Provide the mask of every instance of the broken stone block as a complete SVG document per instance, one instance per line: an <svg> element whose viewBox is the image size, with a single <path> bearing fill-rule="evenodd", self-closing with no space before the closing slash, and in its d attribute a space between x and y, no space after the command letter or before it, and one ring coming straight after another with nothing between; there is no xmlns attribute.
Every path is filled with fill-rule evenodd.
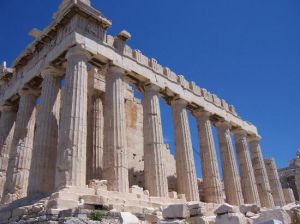
<svg viewBox="0 0 300 224"><path fill-rule="evenodd" d="M239 208L240 212L244 214L248 213L246 212L251 212L255 214L258 214L256 213L260 212L260 207L256 206L258 205L252 204L243 204L245 205L240 205Z"/></svg>
<svg viewBox="0 0 300 224"><path fill-rule="evenodd" d="M232 213L226 213L228 214L219 215L216 217L216 221L215 224L247 224L247 220L242 214Z"/></svg>
<svg viewBox="0 0 300 224"><path fill-rule="evenodd" d="M145 214L145 221L148 223L159 223L162 218L163 217L160 217L154 214Z"/></svg>
<svg viewBox="0 0 300 224"><path fill-rule="evenodd" d="M107 180L99 180L93 179L95 180L91 180L89 183L88 187L91 188L95 189L96 190L107 190Z"/></svg>
<svg viewBox="0 0 300 224"><path fill-rule="evenodd" d="M138 224L140 223L138 218L134 215L128 212L121 212L121 218L122 222L120 223L125 224Z"/></svg>
<svg viewBox="0 0 300 224"><path fill-rule="evenodd" d="M178 194L177 198L178 196L178 199L186 200L185 194Z"/></svg>
<svg viewBox="0 0 300 224"><path fill-rule="evenodd" d="M206 209L201 203L197 202L188 202L187 204L190 214L190 216L203 216L206 210Z"/></svg>
<svg viewBox="0 0 300 224"><path fill-rule="evenodd" d="M144 193L143 188L140 187L136 185L133 185L129 190L130 193L138 194L139 195L143 195Z"/></svg>
<svg viewBox="0 0 300 224"><path fill-rule="evenodd" d="M268 221L277 220L278 220L285 224L289 224L291 223L291 219L287 212L285 210L281 209L273 209L275 210L271 210L263 211L258 218L254 220L254 224L258 224L263 223Z"/></svg>
<svg viewBox="0 0 300 224"><path fill-rule="evenodd" d="M271 220L269 221L268 221L260 223L258 224L283 224L281 221L277 220Z"/></svg>
<svg viewBox="0 0 300 224"><path fill-rule="evenodd" d="M187 219L187 223L194 224L209 224L209 223L206 219L202 217L197 216L195 217L189 217L191 218Z"/></svg>
<svg viewBox="0 0 300 224"><path fill-rule="evenodd" d="M172 204L163 210L162 214L164 219L177 219L175 218L183 219L188 218L190 215L188 208L189 207L185 204Z"/></svg>
<svg viewBox="0 0 300 224"><path fill-rule="evenodd" d="M233 206L226 203L222 204L217 210L216 209L214 213L217 215L221 215L231 213L236 213L238 212L236 208Z"/></svg>
<svg viewBox="0 0 300 224"><path fill-rule="evenodd" d="M183 220L173 220L171 221L161 221L158 223L163 224L185 224L187 223Z"/></svg>
<svg viewBox="0 0 300 224"><path fill-rule="evenodd" d="M170 198L177 199L178 198L177 193L176 191L173 191L168 193Z"/></svg>

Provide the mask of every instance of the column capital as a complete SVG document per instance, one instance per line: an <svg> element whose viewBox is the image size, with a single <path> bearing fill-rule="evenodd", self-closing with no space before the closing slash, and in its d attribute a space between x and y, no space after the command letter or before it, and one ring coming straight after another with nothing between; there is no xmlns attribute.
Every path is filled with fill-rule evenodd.
<svg viewBox="0 0 300 224"><path fill-rule="evenodd" d="M220 120L218 121L217 121L214 123L217 128L227 128L231 129L232 126L228 121L224 120Z"/></svg>
<svg viewBox="0 0 300 224"><path fill-rule="evenodd" d="M182 107L186 107L188 104L189 103L185 100L180 98L175 98L171 100L171 105L180 105Z"/></svg>
<svg viewBox="0 0 300 224"><path fill-rule="evenodd" d="M232 129L234 130L232 131L235 136L247 137L247 131L241 128L234 128L236 129Z"/></svg>
<svg viewBox="0 0 300 224"><path fill-rule="evenodd" d="M69 49L65 57L68 60L74 57L78 57L80 59L85 61L86 62L91 58L91 54L85 49L80 45L77 45Z"/></svg>
<svg viewBox="0 0 300 224"><path fill-rule="evenodd" d="M64 70L53 66L48 66L41 72L41 76L44 78L48 76L48 75L56 77L60 77L63 76L64 72Z"/></svg>
<svg viewBox="0 0 300 224"><path fill-rule="evenodd" d="M144 85L145 90L150 90L158 92L162 89L160 87L150 82L146 83Z"/></svg>
<svg viewBox="0 0 300 224"><path fill-rule="evenodd" d="M211 112L203 110L204 109L197 109L199 110L194 110L192 113L195 117L207 120L210 119L210 118L212 114Z"/></svg>
<svg viewBox="0 0 300 224"><path fill-rule="evenodd" d="M251 135L253 136L249 136L248 139L249 142L257 142L257 143L261 140L261 136L257 135Z"/></svg>
<svg viewBox="0 0 300 224"><path fill-rule="evenodd" d="M117 75L121 76L125 74L126 71L124 71L126 70L118 66L114 65L109 65L108 70L108 75L114 74Z"/></svg>

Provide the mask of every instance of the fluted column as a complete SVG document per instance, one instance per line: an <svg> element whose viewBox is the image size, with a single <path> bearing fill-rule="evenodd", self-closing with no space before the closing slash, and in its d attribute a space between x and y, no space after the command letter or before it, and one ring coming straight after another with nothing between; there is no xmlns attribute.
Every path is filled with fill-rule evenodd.
<svg viewBox="0 0 300 224"><path fill-rule="evenodd" d="M53 67L48 67L41 73L44 79L42 83L42 89L39 108L37 112L36 131L33 148L33 153L29 185L28 191L30 195L41 193L49 193L54 190L55 182L55 178L58 135L58 128L60 105L60 83L62 72Z"/></svg>
<svg viewBox="0 0 300 224"><path fill-rule="evenodd" d="M22 90L20 93L21 99L20 97L19 107L16 120L15 129L12 142L6 181L4 194L3 199L3 203L9 203L17 199L23 198L27 196L27 192L30 169L32 154L33 140L34 136L35 116L35 103L37 95L37 92L29 89L30 90Z"/></svg>
<svg viewBox="0 0 300 224"><path fill-rule="evenodd" d="M90 139L90 148L88 154L89 157L88 160L90 163L88 166L88 176L90 180L93 179L102 179L103 161L103 136L104 126L103 107L103 103L100 94L96 93L91 97L91 104L90 106L92 107L90 113L90 134L92 139Z"/></svg>
<svg viewBox="0 0 300 224"><path fill-rule="evenodd" d="M274 201L275 205L281 207L285 205L285 200L283 191L279 177L276 164L274 158L269 158L271 159L265 159L265 165L267 172L270 185L272 194Z"/></svg>
<svg viewBox="0 0 300 224"><path fill-rule="evenodd" d="M183 100L172 100L172 108L174 136L175 145L176 165L177 183L178 193L185 194L187 201L199 201L199 197L196 172L194 161L193 149L188 118L187 109L186 111L187 102Z"/></svg>
<svg viewBox="0 0 300 224"><path fill-rule="evenodd" d="M63 98L58 141L58 146L56 172L55 183L57 188L68 186L86 186L86 157L87 135L87 86L88 80L87 67L87 63L89 59L89 56L86 51L79 46L75 46L69 50L66 56L67 62L67 67L65 77Z"/></svg>
<svg viewBox="0 0 300 224"><path fill-rule="evenodd" d="M274 201L271 192L270 184L265 166L263 157L259 143L260 138L255 136L256 137L251 137L248 139L250 147L250 149L252 160L252 164L256 181L258 192L260 199L261 205L262 207L273 208L274 206Z"/></svg>
<svg viewBox="0 0 300 224"><path fill-rule="evenodd" d="M165 168L163 162L163 154L162 150L164 150L163 134L162 129L161 116L159 100L159 87L150 84L150 85L145 86L145 90L143 96L144 126L144 164L145 186L149 192L151 196L164 197L168 197L168 186Z"/></svg>
<svg viewBox="0 0 300 224"><path fill-rule="evenodd" d="M6 174L8 166L10 152L11 148L11 144L13 136L16 117L17 113L17 109L16 106L5 106L0 108L1 109L0 128L0 201L1 203L2 196L4 189L6 178Z"/></svg>
<svg viewBox="0 0 300 224"><path fill-rule="evenodd" d="M125 107L124 90L125 86L124 79L125 71L120 68L112 66L109 71L106 77L105 106L104 111L104 141L103 164L103 178L108 181L108 189L112 191L128 192L129 188L128 172L127 153L126 126Z"/></svg>
<svg viewBox="0 0 300 224"><path fill-rule="evenodd" d="M283 188L283 192L286 204L295 203L296 200L295 199L293 190L290 188L285 188L284 190Z"/></svg>
<svg viewBox="0 0 300 224"><path fill-rule="evenodd" d="M223 176L226 199L227 203L234 205L240 205L244 203L240 180L237 168L237 164L235 159L232 141L231 137L230 124L224 121L222 122L217 122L216 124L217 130L221 157Z"/></svg>
<svg viewBox="0 0 300 224"><path fill-rule="evenodd" d="M215 145L212 132L212 128L210 118L211 113L204 111L198 111L194 113L197 119L198 127L198 132L200 140L200 153L202 169L203 183L203 189L205 197L204 200L205 202L222 203L224 202L224 196L221 183L216 152Z"/></svg>
<svg viewBox="0 0 300 224"><path fill-rule="evenodd" d="M241 182L242 190L245 204L255 204L260 205L260 201L257 188L253 169L250 157L246 135L247 133L243 130L238 129L234 131L236 150L239 166Z"/></svg>

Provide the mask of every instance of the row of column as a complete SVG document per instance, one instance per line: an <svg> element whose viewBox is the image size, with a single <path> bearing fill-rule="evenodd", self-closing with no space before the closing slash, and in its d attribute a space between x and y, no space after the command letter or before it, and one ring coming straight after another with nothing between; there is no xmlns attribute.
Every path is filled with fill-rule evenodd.
<svg viewBox="0 0 300 224"><path fill-rule="evenodd" d="M43 71L42 75L44 79L42 84L41 103L38 108L36 119L36 130L34 130L35 122L35 101L38 93L29 89L20 91L20 100L18 113L14 107L8 111L3 110L0 122L0 139L1 153L9 156L9 161L7 167L2 161L1 170L6 170L6 181L2 202L8 202L27 196L27 190L29 194L47 193L67 186L86 186L87 126L88 83L87 64L89 56L81 47L77 46L69 50L66 56L67 62L63 95L60 94L60 83L63 73L52 67ZM259 138L249 139L252 162L248 147L247 133L242 130L233 130L240 174L239 176L231 135L231 128L228 122L216 122L220 147L226 202L237 206L244 203L261 205L267 207L273 207L274 203L266 169L259 144ZM103 179L108 180L108 190L123 192L129 192L127 157L126 126L124 90L125 84L125 70L112 66L106 78L106 87L104 104L104 130L103 155L98 153L96 158L103 159ZM143 96L144 118L145 185L151 196L168 197L167 177L162 159L163 141L162 127L159 100L159 87L149 83L144 86ZM187 102L181 99L173 99L171 103L174 131L178 193L185 194L188 201L199 201L199 197L191 136L188 119ZM223 188L219 172L215 146L212 131L211 114L206 111L199 110L192 112L197 119L200 144L200 151L203 179L204 201L218 203L224 202ZM103 106L99 97L95 102L95 106L99 105L101 111ZM95 126L96 134L102 134L100 127ZM100 115L94 119L102 124ZM0 184L0 190L4 182L3 180ZM91 176L97 176L96 171Z"/></svg>

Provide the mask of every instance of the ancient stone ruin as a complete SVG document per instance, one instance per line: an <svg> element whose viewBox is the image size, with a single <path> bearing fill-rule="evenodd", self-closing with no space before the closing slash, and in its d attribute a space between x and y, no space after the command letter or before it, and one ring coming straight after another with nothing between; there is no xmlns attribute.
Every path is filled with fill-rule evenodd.
<svg viewBox="0 0 300 224"><path fill-rule="evenodd" d="M175 73L170 69L161 65L153 58L146 57L141 51L131 49L126 43L132 37L128 31L122 31L114 37L106 33L113 23L92 6L89 0L63 0L50 25L42 31L34 29L30 33L35 39L14 62L11 69L4 62L0 70L0 103L1 107L0 128L0 223L61 223L69 217L88 216L89 212L97 210L105 211L105 218L107 223L238 223L261 223L278 220L284 223L298 223L300 213L294 199L287 199L281 185L274 160L264 160L260 146L260 137L255 126L238 116L233 105ZM164 141L159 99L162 99L172 108L175 148L175 158ZM196 119L198 126L202 179L197 179L188 116L189 112ZM223 175L221 180L212 130L215 126L217 130ZM142 92L142 102L134 96L134 91Z"/></svg>

